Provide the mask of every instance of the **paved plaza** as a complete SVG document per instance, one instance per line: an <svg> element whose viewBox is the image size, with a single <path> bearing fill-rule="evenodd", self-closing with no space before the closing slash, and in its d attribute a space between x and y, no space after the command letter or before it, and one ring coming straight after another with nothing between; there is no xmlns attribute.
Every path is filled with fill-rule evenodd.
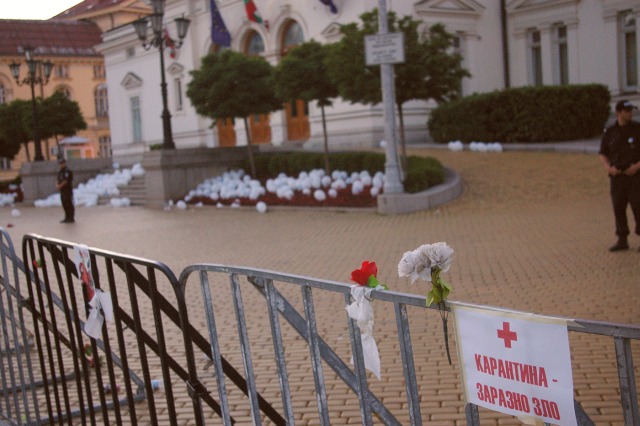
<svg viewBox="0 0 640 426"><path fill-rule="evenodd" d="M177 274L192 263L213 263L253 267L349 283L350 272L366 259L378 263L379 279L395 291L423 294L428 287L397 278L397 265L403 253L426 243L445 241L455 250L454 262L446 277L455 289L449 299L544 314L640 325L640 236L630 236L631 251L610 254L606 249L615 242L613 215L608 193L608 181L596 154L513 150L500 153L454 152L443 149L410 148L411 154L434 156L461 175L465 190L458 199L432 210L397 216L381 216L372 210L356 211L350 210L273 208L263 215L252 208L222 209L208 207L169 211L105 206L76 209L76 225L60 224L62 208L40 208L18 205L21 217L12 217L10 207L0 208L0 225L7 228L19 252L23 234L32 233L164 262ZM612 340L571 335L575 393L597 425L622 425ZM456 359L449 367L440 341L417 362L420 367L422 413L425 425L464 425L464 405ZM405 400L401 390L388 385L384 344L380 344L383 381L370 380L377 394L390 397L384 403ZM331 410L345 410L345 423L357 424L358 404L352 393L341 404L331 400ZM481 410L482 424L521 424L517 419ZM395 334L395 324L377 323L373 336L381 340L387 333ZM634 342L636 377L640 377L640 342ZM320 305L316 311L319 324L331 324L330 314L324 315ZM432 320L428 335L440 339L441 328ZM316 424L316 420L307 420L303 413L300 424ZM310 391L309 398L312 413L315 398Z"/></svg>

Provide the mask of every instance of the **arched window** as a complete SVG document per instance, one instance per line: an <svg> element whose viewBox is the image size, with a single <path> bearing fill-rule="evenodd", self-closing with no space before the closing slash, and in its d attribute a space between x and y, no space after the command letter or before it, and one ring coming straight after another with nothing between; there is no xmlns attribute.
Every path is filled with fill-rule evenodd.
<svg viewBox="0 0 640 426"><path fill-rule="evenodd" d="M301 26L295 21L292 20L287 23L283 33L282 46L282 54L283 56L292 48L304 42L304 35Z"/></svg>
<svg viewBox="0 0 640 426"><path fill-rule="evenodd" d="M0 104L4 104L7 103L6 89L5 88L2 82L0 82Z"/></svg>
<svg viewBox="0 0 640 426"><path fill-rule="evenodd" d="M255 31L251 31L247 36L244 50L247 55L253 56L258 55L265 51L265 46L262 38L259 33Z"/></svg>
<svg viewBox="0 0 640 426"><path fill-rule="evenodd" d="M108 104L107 89L106 85L101 85L95 88L94 95L96 114L97 117L104 117L108 116Z"/></svg>

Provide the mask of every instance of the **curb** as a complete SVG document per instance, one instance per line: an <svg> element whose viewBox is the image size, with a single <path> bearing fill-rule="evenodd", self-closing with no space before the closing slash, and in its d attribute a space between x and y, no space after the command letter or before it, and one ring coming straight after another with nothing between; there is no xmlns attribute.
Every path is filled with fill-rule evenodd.
<svg viewBox="0 0 640 426"><path fill-rule="evenodd" d="M445 167L445 181L441 184L424 191L413 194L382 194L378 196L378 213L385 215L400 214L406 214L418 211L427 210L452 201L462 194L463 190L462 180L458 174L451 169Z"/></svg>

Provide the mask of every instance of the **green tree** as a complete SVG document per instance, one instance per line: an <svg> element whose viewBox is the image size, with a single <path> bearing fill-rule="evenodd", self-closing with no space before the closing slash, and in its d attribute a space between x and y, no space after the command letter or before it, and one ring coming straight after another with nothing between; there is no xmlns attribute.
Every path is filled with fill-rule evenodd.
<svg viewBox="0 0 640 426"><path fill-rule="evenodd" d="M15 100L11 102L12 103L0 105L0 156L13 159L20 149L20 145L24 144L28 162L31 161L28 148L28 142L32 139L31 134L31 102L23 100Z"/></svg>
<svg viewBox="0 0 640 426"><path fill-rule="evenodd" d="M313 40L311 40L296 47L282 59L276 68L275 74L276 90L280 97L286 101L292 101L296 99L301 99L307 102L316 100L321 110L324 142L324 152L325 172L330 173L328 140L326 127L325 106L332 106L331 98L338 97L338 88L329 77L326 62L328 51L327 45L323 45Z"/></svg>
<svg viewBox="0 0 640 426"><path fill-rule="evenodd" d="M40 130L40 137L45 138L54 137L58 148L58 153L60 151L58 136L71 136L76 135L77 131L86 129L87 125L80 110L78 103L69 99L62 92L56 92L41 102L38 112L38 118Z"/></svg>
<svg viewBox="0 0 640 426"><path fill-rule="evenodd" d="M248 117L253 114L267 114L282 108L282 101L276 94L274 87L274 69L264 58L257 56L249 57L234 51L226 50L218 53L211 53L203 58L200 68L191 72L192 80L188 85L186 92L198 114L211 118L215 120L233 117L241 117L244 121L247 138L247 144L252 176L256 175L251 142L250 129L248 123Z"/></svg>
<svg viewBox="0 0 640 426"><path fill-rule="evenodd" d="M421 23L408 15L398 20L395 13L389 11L388 18L389 32L402 32L404 36L405 62L394 66L395 78L396 106L398 110L403 161L406 157L404 122L402 105L409 100L433 100L440 102L458 97L461 79L471 75L461 67L461 55L452 52L453 35L447 32L442 24L432 25L424 34L420 34ZM361 24L352 23L341 26L342 39L331 48L327 61L330 76L337 86L341 97L353 103L372 104L380 103L382 98L379 66L366 66L364 36L378 33L378 15L375 9L360 15Z"/></svg>

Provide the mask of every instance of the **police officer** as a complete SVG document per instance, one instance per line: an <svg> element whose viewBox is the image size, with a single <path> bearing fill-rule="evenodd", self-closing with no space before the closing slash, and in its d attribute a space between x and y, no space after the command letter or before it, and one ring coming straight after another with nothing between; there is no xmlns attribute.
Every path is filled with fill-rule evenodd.
<svg viewBox="0 0 640 426"><path fill-rule="evenodd" d="M640 236L640 124L632 120L633 109L638 108L627 100L622 100L616 103L616 122L606 129L602 137L599 156L610 178L610 192L614 211L617 240L616 244L608 249L613 252L629 249L627 237L630 232L627 221L626 207L630 204L635 221L635 233Z"/></svg>
<svg viewBox="0 0 640 426"><path fill-rule="evenodd" d="M73 172L66 167L66 162L64 158L60 158L58 161L60 168L57 177L57 189L59 190L62 204L65 214L65 216L61 223L74 223L74 215L75 211L73 203Z"/></svg>

